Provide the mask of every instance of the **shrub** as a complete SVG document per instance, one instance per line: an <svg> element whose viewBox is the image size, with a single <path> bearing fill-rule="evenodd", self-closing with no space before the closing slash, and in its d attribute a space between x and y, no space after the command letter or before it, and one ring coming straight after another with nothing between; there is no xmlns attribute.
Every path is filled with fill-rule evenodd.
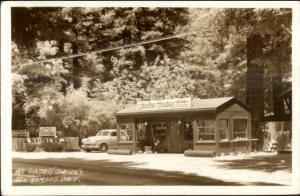
<svg viewBox="0 0 300 196"><path fill-rule="evenodd" d="M42 144L42 148L47 152L62 152L64 148L64 144L62 143L54 142L50 142L48 143L44 143Z"/></svg>

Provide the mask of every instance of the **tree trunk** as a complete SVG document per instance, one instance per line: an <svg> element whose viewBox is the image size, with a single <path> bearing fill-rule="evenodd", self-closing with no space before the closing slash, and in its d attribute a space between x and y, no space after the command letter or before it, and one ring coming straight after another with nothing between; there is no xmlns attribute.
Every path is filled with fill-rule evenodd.
<svg viewBox="0 0 300 196"><path fill-rule="evenodd" d="M262 148L262 131L260 127L260 123L264 116L264 83L263 79L264 73L264 67L256 61L261 57L262 53L262 39L259 35L255 35L247 38L247 77L246 86L247 84L246 102L251 108L251 114L252 118L251 122L252 126L251 127L252 137L259 139L257 146L258 150Z"/></svg>
<svg viewBox="0 0 300 196"><path fill-rule="evenodd" d="M76 89L80 88L81 86L81 80L79 75L80 71L80 64L78 60L78 57L74 57L73 59L72 57L73 69L73 88ZM77 21L77 16L73 15L72 18L72 23L74 26L74 28L72 30L74 34L74 41L71 42L72 54L75 55L79 53L78 50L78 46L77 42L78 32L75 26L76 26L78 19Z"/></svg>
<svg viewBox="0 0 300 196"><path fill-rule="evenodd" d="M74 57L73 60L73 85L74 89L77 89L81 87L81 82L79 74L80 70L80 64L78 60L78 57ZM74 42L76 41L72 42L72 54L78 54L78 47L76 42Z"/></svg>
<svg viewBox="0 0 300 196"><path fill-rule="evenodd" d="M64 53L64 41L65 40L62 39L58 40L58 43L59 55L63 55Z"/></svg>
<svg viewBox="0 0 300 196"><path fill-rule="evenodd" d="M65 54L64 48L65 40L63 39L59 39L58 42L58 55L59 57L63 57ZM67 91L67 84L63 82L61 82L61 88L60 92L62 92L64 96L66 95ZM62 60L62 64L64 68L66 68L65 65L65 60ZM62 74L62 76L65 80L67 78L65 74ZM67 82L69 83L70 81L68 80Z"/></svg>

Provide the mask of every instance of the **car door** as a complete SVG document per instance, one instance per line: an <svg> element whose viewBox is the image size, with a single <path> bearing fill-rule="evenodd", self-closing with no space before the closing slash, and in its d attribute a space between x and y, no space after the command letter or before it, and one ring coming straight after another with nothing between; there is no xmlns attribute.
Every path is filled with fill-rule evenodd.
<svg viewBox="0 0 300 196"><path fill-rule="evenodd" d="M117 131L112 131L110 134L110 140L109 138L110 142L110 146L112 147L116 147L117 145Z"/></svg>

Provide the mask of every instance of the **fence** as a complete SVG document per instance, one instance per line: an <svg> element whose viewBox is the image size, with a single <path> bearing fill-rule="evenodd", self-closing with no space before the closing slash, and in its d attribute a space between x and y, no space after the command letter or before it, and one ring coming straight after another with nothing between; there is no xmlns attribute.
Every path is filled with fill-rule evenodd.
<svg viewBox="0 0 300 196"><path fill-rule="evenodd" d="M44 141L40 138L30 138L30 143L27 138L12 138L12 150L15 151L27 151L29 150L28 147L30 144L30 147L33 151L37 149L37 148L41 148L45 143L54 144L55 146L55 143L47 141L47 142ZM77 137L65 137L64 140L63 146L64 146L62 150L65 151L78 151L80 150L79 143L79 138Z"/></svg>
<svg viewBox="0 0 300 196"><path fill-rule="evenodd" d="M26 151L26 145L25 147L26 138L12 138L12 150L15 151Z"/></svg>

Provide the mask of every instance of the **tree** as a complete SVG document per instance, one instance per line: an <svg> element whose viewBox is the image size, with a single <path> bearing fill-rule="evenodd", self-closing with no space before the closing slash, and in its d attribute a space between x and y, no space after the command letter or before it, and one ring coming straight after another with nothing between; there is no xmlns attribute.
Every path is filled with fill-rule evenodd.
<svg viewBox="0 0 300 196"><path fill-rule="evenodd" d="M225 15L224 9L212 9L207 8L203 9L190 9L189 20L189 25L181 29L182 32L194 32L193 36L187 37L189 50L182 51L180 58L185 60L192 68L194 72L193 76L196 81L196 85L198 85L196 95L201 98L230 96L234 96L240 98L241 100L245 100L246 88L245 77L247 69L246 68L246 53L244 36L235 32L234 27L228 27L225 20L224 21Z"/></svg>
<svg viewBox="0 0 300 196"><path fill-rule="evenodd" d="M101 84L97 85L101 89L95 89L97 93L104 92L104 98L106 94L108 97L106 98L115 100L116 103L120 102L125 104L132 103L138 99L147 99L145 100L154 99L168 98L192 96L194 91L194 87L191 73L186 69L187 65L180 61L172 60L167 57L161 59L157 58L154 64L150 66L146 65L146 64L141 67L141 70L133 72L130 72L126 69L121 68L131 63L127 61L121 61L113 57L114 64L113 73L115 77L111 82L107 82L101 86Z"/></svg>
<svg viewBox="0 0 300 196"><path fill-rule="evenodd" d="M284 75L291 73L291 9L190 9L190 24L182 31L195 31L195 37L188 37L190 50L182 51L182 57L186 59L189 64L194 64L200 69L204 69L211 70L215 76L219 74L219 79L224 82L217 83L218 80L212 81L215 85L225 87L218 89L220 94L227 95L225 94L234 95L247 102L252 107L252 127L253 137L261 139L261 130L259 130L259 124L265 114L270 112L281 113L283 106L283 102L277 98L278 94L282 92L283 80Z"/></svg>
<svg viewBox="0 0 300 196"><path fill-rule="evenodd" d="M227 21L233 21L233 24L238 27L239 32L244 29L248 30L244 33L247 38L248 51L247 52L247 102L252 108L252 129L255 137L262 140L262 136L259 124L263 117L265 111L274 111L279 114L283 107L283 101L278 101L277 97L279 92L282 91L277 83L282 83L283 74L291 72L291 11L288 9L249 9L245 10L226 10ZM265 91L273 91L273 100L267 99L267 102L271 101L275 104L266 104L270 107L264 107L264 95ZM267 79L270 78L272 82L264 79L264 72Z"/></svg>
<svg viewBox="0 0 300 196"><path fill-rule="evenodd" d="M154 9L140 8L24 8L12 8L12 36L17 52L13 49L13 72L19 75L14 82L15 95L22 90L22 84L25 90L23 102L17 100L14 104L14 114L18 114L18 109L24 111L26 122L26 127L33 130L42 125L47 126L54 125L63 130L69 135L73 135L72 129L77 131L86 126L93 130L103 127L114 126L113 113L106 105L111 101L102 97L91 97L91 89L95 88L94 80L106 84L114 79L111 57L115 56L126 61L132 61L133 72L139 72L142 66L147 64L151 65L158 56L167 53L174 58L181 49L177 46L183 41L177 38L171 46L164 43L128 48L121 50L98 54L94 53L75 58L59 60L53 60L45 63L31 64L29 62L51 59L58 57L101 49L163 36L174 34L177 26L186 24L187 9L175 8L158 8ZM89 115L91 110L97 116L82 117L80 113L72 113L73 109ZM65 99L70 97L80 95L82 102L78 101L69 102ZM112 102L114 108L118 110L119 106ZM122 67L125 73L130 67ZM73 127L67 126L66 122L70 122ZM92 107L92 103L100 107ZM63 111L62 106L68 105ZM73 91L69 88L78 89ZM15 126L17 121L13 120ZM70 121L70 118L77 121ZM85 93L80 94L81 90Z"/></svg>
<svg viewBox="0 0 300 196"><path fill-rule="evenodd" d="M13 8L12 15L13 20L12 24L13 34L13 39L18 46L35 46L36 40L45 41L55 40L59 49L57 56L69 54L73 54L117 46L125 44L174 34L177 27L187 23L187 9L181 8L157 8L153 9L147 8L51 8ZM97 62L92 62L83 57L74 58L64 61L65 68L68 68L73 78L73 88L80 88L80 77L84 76L99 77L99 73L94 71L95 65L90 63L94 63L105 68L101 74L99 78L105 81L112 79L110 72L111 68L110 59L112 55L117 56L123 56L134 62L133 66L137 69L142 65L145 58L147 58L148 63L152 63L158 55L165 53L175 58L182 49L183 44L181 39L174 39L171 44L161 43L151 44L153 45L142 46L144 54L134 48L126 48L122 52L116 51L108 52L96 55ZM37 54L32 50L31 58ZM28 20L23 21L24 17ZM67 66L72 63L71 67Z"/></svg>
<svg viewBox="0 0 300 196"><path fill-rule="evenodd" d="M13 127L18 126L34 130L42 124L47 125L40 120L44 115L45 108L52 107L53 103L60 99L63 96L60 91L62 87L62 84L67 82L60 76L68 72L63 66L61 61L56 61L40 64L32 64L24 66L17 66L19 61L18 55L20 50L14 44L13 53L13 88L12 86L14 99L13 104ZM57 52L57 47L55 47L55 41L50 42L46 41L44 42L36 42L37 58L42 58L54 56ZM18 114L24 114L22 117L22 123L18 122ZM17 99L22 98L22 101Z"/></svg>
<svg viewBox="0 0 300 196"><path fill-rule="evenodd" d="M290 73L291 36L290 27L291 14L289 9L195 9L173 8L108 8L13 8L12 12L13 63L14 83L14 122L22 118L15 115L24 113L27 120L26 126L55 125L64 130L68 134L75 134L77 130L90 129L95 130L102 127L114 126L113 113L104 103L117 109L141 99L155 99L190 96L203 98L227 96L235 96L249 103L253 109L254 118L257 124L264 114L274 109L280 111L280 103L263 94L281 92L281 83L283 74ZM148 44L100 53L90 51L114 47L122 45L187 32L194 32L194 36L189 36ZM22 64L32 61L38 61L63 56L80 54L85 52L89 54L73 58L36 64ZM253 82L256 76L260 77L259 84ZM92 110L91 116L87 117L81 114L89 115ZM81 99L76 99L71 96L77 96ZM98 107L91 107L92 103Z"/></svg>
<svg viewBox="0 0 300 196"><path fill-rule="evenodd" d="M260 123L264 116L264 67L260 64L255 61L257 59L261 57L262 53L262 39L260 35L253 35L247 39L247 86L246 103L251 106L251 121L252 137L262 139L260 127Z"/></svg>

